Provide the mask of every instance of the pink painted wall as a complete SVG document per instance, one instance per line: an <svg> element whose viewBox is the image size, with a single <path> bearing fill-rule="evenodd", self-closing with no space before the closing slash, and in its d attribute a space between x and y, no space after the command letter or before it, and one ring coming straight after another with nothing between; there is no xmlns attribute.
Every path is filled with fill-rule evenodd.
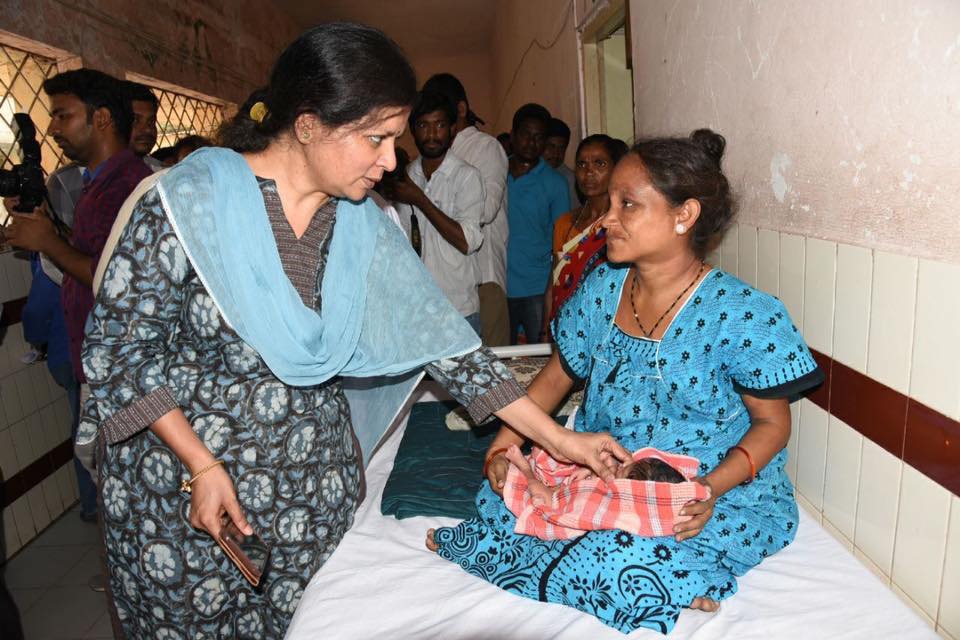
<svg viewBox="0 0 960 640"><path fill-rule="evenodd" d="M851 0L844 2L740 2L631 0L637 134L685 133L705 125L724 133L729 145L724 167L741 197L741 221L751 225L943 261L960 262L960 189L956 189L960 154L957 138L960 104L960 4L947 0Z"/></svg>
<svg viewBox="0 0 960 640"><path fill-rule="evenodd" d="M554 116L563 120L571 127L574 139L579 136L579 107L577 49L572 4L553 0L499 0L491 48L493 75L493 110L490 131L497 133L510 130L512 117L516 109L527 102L538 102L548 108ZM572 160L572 150L568 149L568 165Z"/></svg>
<svg viewBox="0 0 960 640"><path fill-rule="evenodd" d="M265 83L274 60L282 48L301 31L286 15L277 11L271 3L248 0L203 2L198 0L100 0L94 2L73 2L62 0L7 0L0 11L0 29L67 51L81 57L84 65L100 69L121 77L131 71L235 103L241 103L252 89Z"/></svg>

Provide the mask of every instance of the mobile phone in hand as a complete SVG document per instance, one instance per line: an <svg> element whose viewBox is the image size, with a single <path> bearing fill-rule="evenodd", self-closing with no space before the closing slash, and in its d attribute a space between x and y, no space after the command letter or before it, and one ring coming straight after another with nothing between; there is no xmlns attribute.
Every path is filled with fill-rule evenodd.
<svg viewBox="0 0 960 640"><path fill-rule="evenodd" d="M267 567L270 553L270 549L255 532L249 535L243 534L230 518L225 518L217 541L231 560L238 568L246 579L254 586L258 586Z"/></svg>

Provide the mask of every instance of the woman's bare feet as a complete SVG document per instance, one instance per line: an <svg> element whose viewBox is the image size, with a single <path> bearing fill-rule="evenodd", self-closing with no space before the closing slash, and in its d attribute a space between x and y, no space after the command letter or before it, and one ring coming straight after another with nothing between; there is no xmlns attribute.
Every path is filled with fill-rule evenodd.
<svg viewBox="0 0 960 640"><path fill-rule="evenodd" d="M700 610L707 612L714 612L720 609L720 604L718 601L704 597L695 597L689 606L690 609Z"/></svg>
<svg viewBox="0 0 960 640"><path fill-rule="evenodd" d="M427 531L425 543L427 548L431 551L436 553L439 548L434 538L435 530L431 528Z"/></svg>

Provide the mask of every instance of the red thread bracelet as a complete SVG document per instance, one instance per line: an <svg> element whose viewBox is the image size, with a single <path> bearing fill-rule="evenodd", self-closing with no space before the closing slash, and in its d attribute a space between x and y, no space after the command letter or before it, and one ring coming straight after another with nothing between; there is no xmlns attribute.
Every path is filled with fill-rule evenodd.
<svg viewBox="0 0 960 640"><path fill-rule="evenodd" d="M731 448L728 452L730 451L737 450L743 453L746 457L748 461L750 468L750 475L748 479L743 484L748 484L753 481L756 475L756 466L753 458L751 454L743 447L738 445Z"/></svg>
<svg viewBox="0 0 960 640"><path fill-rule="evenodd" d="M509 448L507 447L501 447L494 450L486 457L482 470L482 476L486 478L490 462L498 455L502 453L506 453Z"/></svg>

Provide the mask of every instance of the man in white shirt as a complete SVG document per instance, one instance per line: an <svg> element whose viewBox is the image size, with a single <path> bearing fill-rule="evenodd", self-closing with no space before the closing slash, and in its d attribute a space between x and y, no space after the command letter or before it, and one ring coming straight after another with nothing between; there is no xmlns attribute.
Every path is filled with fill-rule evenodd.
<svg viewBox="0 0 960 640"><path fill-rule="evenodd" d="M393 200L412 205L421 234L422 256L425 265L454 306L480 335L480 326L477 265L474 257L484 240L480 227L484 195L479 171L449 151L452 140L451 128L456 116L454 106L443 94L422 91L410 116L410 128L421 156L407 167L408 180L399 181L384 195Z"/></svg>
<svg viewBox="0 0 960 640"><path fill-rule="evenodd" d="M456 156L479 170L484 187L484 199L481 226L484 238L480 251L476 254L479 283L480 314L483 343L488 346L510 345L509 321L506 297L506 251L509 229L507 214L507 195L505 186L508 167L507 156L497 139L477 129L475 123L482 122L470 109L464 87L456 77L448 73L441 73L433 76L424 84L424 91L435 91L446 95L456 106L456 121L452 127L453 143L450 149Z"/></svg>

